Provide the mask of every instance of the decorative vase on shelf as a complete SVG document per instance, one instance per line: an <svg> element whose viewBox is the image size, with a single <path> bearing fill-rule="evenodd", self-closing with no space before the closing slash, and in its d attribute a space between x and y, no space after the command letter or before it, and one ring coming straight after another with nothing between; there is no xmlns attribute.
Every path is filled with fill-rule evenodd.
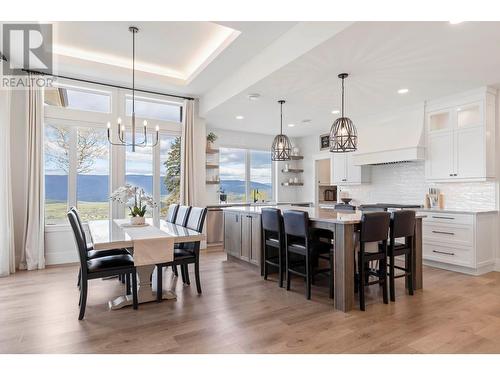
<svg viewBox="0 0 500 375"><path fill-rule="evenodd" d="M144 225L145 223L145 217L137 216L130 218L130 224L133 225Z"/></svg>

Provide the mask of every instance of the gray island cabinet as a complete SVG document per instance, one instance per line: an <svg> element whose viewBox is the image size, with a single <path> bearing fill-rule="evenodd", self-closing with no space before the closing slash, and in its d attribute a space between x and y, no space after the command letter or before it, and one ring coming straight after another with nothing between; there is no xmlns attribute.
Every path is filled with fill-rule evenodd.
<svg viewBox="0 0 500 375"><path fill-rule="evenodd" d="M260 214L225 210L224 215L224 249L229 256L245 261L260 267L261 253L262 249L261 242L261 221Z"/></svg>
<svg viewBox="0 0 500 375"><path fill-rule="evenodd" d="M328 209L322 209L318 207L305 207L279 206L282 211L290 209L304 211L308 213L310 221L310 227L324 229L332 231L334 238L334 245L332 249L334 257L334 305L336 309L346 312L352 310L355 298L354 291L354 258L355 252L354 233L358 230L363 213L359 211L339 211ZM224 247L229 260L234 259L261 267L262 237L260 212L263 207L231 207L223 208L224 214ZM423 213L417 213L414 241L414 266L413 273L415 290L422 289L422 219L427 215Z"/></svg>

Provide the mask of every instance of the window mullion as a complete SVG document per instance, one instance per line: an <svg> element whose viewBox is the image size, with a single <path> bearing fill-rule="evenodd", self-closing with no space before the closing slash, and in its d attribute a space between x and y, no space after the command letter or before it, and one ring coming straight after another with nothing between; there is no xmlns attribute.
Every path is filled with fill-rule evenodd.
<svg viewBox="0 0 500 375"><path fill-rule="evenodd" d="M160 161L160 144L153 148L153 197L154 201L158 204L157 208L153 211L153 217L156 221L160 219L160 207L161 183L160 172L161 168ZM155 135L156 134L151 134L153 140Z"/></svg>
<svg viewBox="0 0 500 375"><path fill-rule="evenodd" d="M68 185L68 207L77 206L77 179L78 157L77 153L78 141L77 139L78 135L78 127L70 127L69 148L69 162Z"/></svg>

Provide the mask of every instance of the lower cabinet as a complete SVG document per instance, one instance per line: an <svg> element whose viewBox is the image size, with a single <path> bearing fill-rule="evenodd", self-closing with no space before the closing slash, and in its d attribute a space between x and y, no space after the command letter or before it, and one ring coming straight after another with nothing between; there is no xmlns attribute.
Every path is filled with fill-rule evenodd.
<svg viewBox="0 0 500 375"><path fill-rule="evenodd" d="M224 215L224 247L226 252L232 256L253 264L260 267L261 247L261 219L259 214L254 214L226 211Z"/></svg>
<svg viewBox="0 0 500 375"><path fill-rule="evenodd" d="M423 219L423 257L426 264L437 267L472 274L480 274L492 271L495 260L497 213L457 213L423 212L427 217Z"/></svg>

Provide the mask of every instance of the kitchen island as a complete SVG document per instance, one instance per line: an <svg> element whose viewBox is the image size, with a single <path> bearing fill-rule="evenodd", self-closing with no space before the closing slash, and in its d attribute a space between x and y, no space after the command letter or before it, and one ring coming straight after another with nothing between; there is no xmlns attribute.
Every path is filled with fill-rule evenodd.
<svg viewBox="0 0 500 375"><path fill-rule="evenodd" d="M345 211L327 210L315 207L280 206L281 211L289 209L299 210L308 212L311 227L324 229L332 231L334 235L334 305L336 309L346 312L352 310L354 303L354 257L355 253L354 232L358 230L362 212L358 211L350 212ZM224 208L224 248L229 258L236 258L247 261L262 268L262 236L260 215L262 206L254 207L246 207L232 207ZM414 289L422 289L422 219L425 214L417 214L416 228L414 240L415 259L414 266Z"/></svg>

